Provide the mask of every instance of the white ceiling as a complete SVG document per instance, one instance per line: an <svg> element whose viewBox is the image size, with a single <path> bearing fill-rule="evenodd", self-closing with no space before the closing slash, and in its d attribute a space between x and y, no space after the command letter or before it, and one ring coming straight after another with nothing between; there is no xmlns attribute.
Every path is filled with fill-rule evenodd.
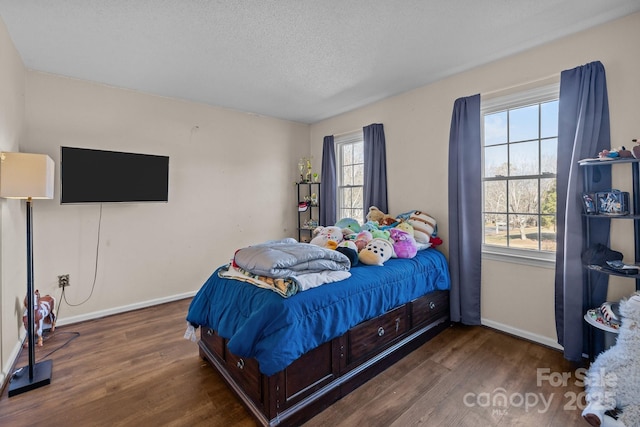
<svg viewBox="0 0 640 427"><path fill-rule="evenodd" d="M183 99L306 123L312 123L435 81L442 78L640 10L640 0L0 0L0 14L27 68L175 98Z"/></svg>

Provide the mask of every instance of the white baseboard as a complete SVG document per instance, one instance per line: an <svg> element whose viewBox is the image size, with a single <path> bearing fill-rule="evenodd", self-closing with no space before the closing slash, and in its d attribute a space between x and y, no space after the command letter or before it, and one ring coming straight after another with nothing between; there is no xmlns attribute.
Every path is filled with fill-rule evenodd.
<svg viewBox="0 0 640 427"><path fill-rule="evenodd" d="M526 331L507 325L487 319L481 317L481 324L485 326L505 332L509 334L553 348L560 350L563 350L563 347L554 340L548 337L543 336Z"/></svg>
<svg viewBox="0 0 640 427"><path fill-rule="evenodd" d="M192 297L198 292L196 291L150 300L128 305L113 308L76 316L66 317L57 321L55 325L60 326L73 324L89 320L92 320L112 315L126 312L170 302Z"/></svg>
<svg viewBox="0 0 640 427"><path fill-rule="evenodd" d="M26 332L21 336L20 341L15 344L7 360L0 373L0 389L4 388L5 384L13 374L14 362L16 361L21 351L23 342L26 337Z"/></svg>

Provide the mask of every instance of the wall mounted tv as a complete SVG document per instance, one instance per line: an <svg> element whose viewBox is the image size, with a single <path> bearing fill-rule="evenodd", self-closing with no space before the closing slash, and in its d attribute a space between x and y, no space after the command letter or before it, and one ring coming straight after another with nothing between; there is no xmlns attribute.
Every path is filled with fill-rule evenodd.
<svg viewBox="0 0 640 427"><path fill-rule="evenodd" d="M121 152L69 147L61 147L61 203L143 202L168 202L168 195L169 157L165 156Z"/></svg>

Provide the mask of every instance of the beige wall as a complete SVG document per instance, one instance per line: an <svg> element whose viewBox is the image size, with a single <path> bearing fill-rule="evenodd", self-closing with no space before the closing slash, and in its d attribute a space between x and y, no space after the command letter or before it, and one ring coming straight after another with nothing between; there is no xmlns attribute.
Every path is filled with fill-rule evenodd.
<svg viewBox="0 0 640 427"><path fill-rule="evenodd" d="M611 114L611 134L614 146L630 143L631 138L640 137L640 130L637 125L640 114L640 59L634 41L640 40L640 13L630 16L509 58L492 63L412 91L324 121L311 126L312 155L316 158L321 158L323 136L350 131L375 122L384 123L387 146L387 157L390 213L394 215L412 209L420 209L431 213L438 221L439 233L444 240L443 251L448 251L447 173L449 129L453 104L456 98L477 94L488 94L556 76L562 71L599 59L606 67ZM553 269L484 260L482 276L482 315L483 323L551 345L556 342L553 291ZM627 294L632 291L627 282L619 286L612 283L613 292ZM626 251L632 259L633 253Z"/></svg>
<svg viewBox="0 0 640 427"><path fill-rule="evenodd" d="M4 381L19 350L21 336L25 335L21 327L22 303L26 290L26 241L25 210L24 203L17 200L0 199L0 385ZM24 133L24 67L21 59L14 46L0 17L0 151L18 151L19 145Z"/></svg>
<svg viewBox="0 0 640 427"><path fill-rule="evenodd" d="M57 275L70 273L70 285L66 297L70 303L79 303L91 296L87 302L77 307L61 306L60 322L74 321L190 295L199 288L216 267L228 262L237 248L265 240L295 235L295 181L298 159L309 152L307 125L139 93L29 70L26 80L26 137L22 150L47 153L59 164L60 146L68 146L166 155L170 157L169 203L103 204L96 287L93 283L100 204L60 205L60 185L57 172L55 200L39 201L34 216L36 235L35 267L41 292L58 294Z"/></svg>

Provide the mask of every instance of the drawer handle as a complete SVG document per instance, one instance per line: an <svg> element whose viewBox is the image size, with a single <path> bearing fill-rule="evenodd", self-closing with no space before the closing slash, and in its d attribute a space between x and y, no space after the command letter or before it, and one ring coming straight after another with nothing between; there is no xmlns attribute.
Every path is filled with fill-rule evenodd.
<svg viewBox="0 0 640 427"><path fill-rule="evenodd" d="M244 360L243 359L239 359L236 365L237 367L238 368L242 370L244 368L245 364Z"/></svg>
<svg viewBox="0 0 640 427"><path fill-rule="evenodd" d="M398 333L400 325L401 320L399 319L401 318L397 318L395 322L395 330L396 334Z"/></svg>
<svg viewBox="0 0 640 427"><path fill-rule="evenodd" d="M212 336L213 334L213 330L209 328L208 330L207 328L207 332L206 332L208 336Z"/></svg>
<svg viewBox="0 0 640 427"><path fill-rule="evenodd" d="M378 332L378 336L381 337L383 336L385 332L383 327L379 327Z"/></svg>
<svg viewBox="0 0 640 427"><path fill-rule="evenodd" d="M435 309L436 305L436 304L432 301L429 302L429 307L431 310Z"/></svg>

